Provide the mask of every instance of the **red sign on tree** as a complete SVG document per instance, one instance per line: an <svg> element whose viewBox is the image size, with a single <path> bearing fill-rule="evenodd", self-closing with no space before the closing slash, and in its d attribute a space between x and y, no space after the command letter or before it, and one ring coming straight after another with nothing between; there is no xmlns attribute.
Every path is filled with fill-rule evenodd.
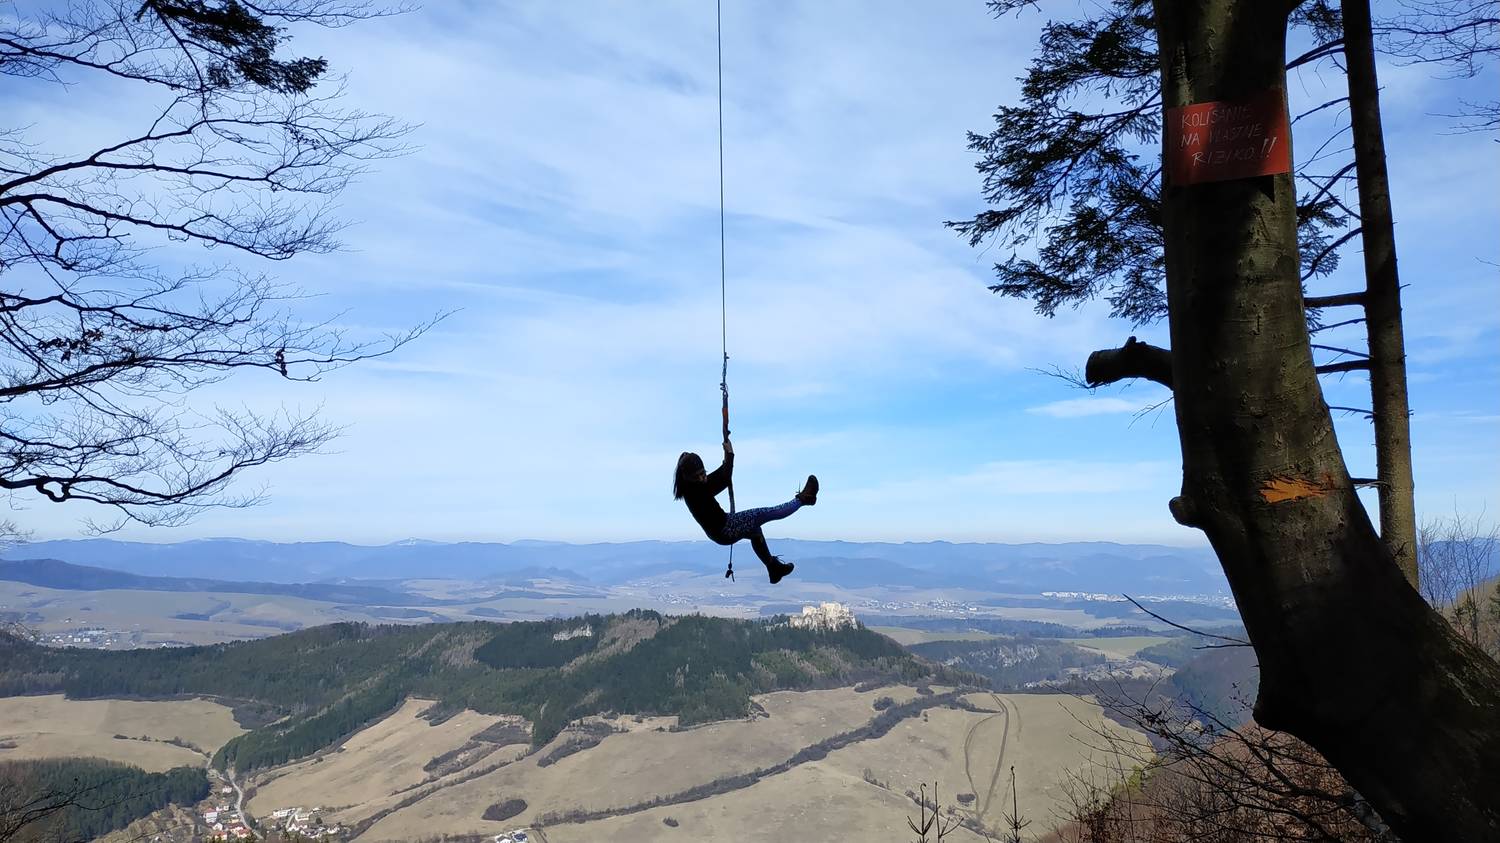
<svg viewBox="0 0 1500 843"><path fill-rule="evenodd" d="M1166 110L1165 134L1168 184L1181 185L1291 172L1290 129L1282 91L1269 89L1246 101L1197 103Z"/></svg>

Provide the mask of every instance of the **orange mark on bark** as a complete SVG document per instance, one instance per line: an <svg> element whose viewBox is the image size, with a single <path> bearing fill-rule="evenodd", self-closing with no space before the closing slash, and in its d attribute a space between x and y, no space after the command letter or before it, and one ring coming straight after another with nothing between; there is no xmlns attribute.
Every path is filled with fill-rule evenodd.
<svg viewBox="0 0 1500 843"><path fill-rule="evenodd" d="M1274 476L1265 481L1261 486L1259 491L1264 500L1270 503L1276 503L1325 496L1334 489L1331 475L1325 475L1320 479L1301 478L1286 476Z"/></svg>

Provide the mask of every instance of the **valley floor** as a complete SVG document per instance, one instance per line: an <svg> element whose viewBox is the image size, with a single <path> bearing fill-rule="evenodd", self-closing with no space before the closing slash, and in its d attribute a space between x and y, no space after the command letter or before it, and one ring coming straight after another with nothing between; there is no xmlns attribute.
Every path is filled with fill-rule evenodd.
<svg viewBox="0 0 1500 843"><path fill-rule="evenodd" d="M971 819L997 830L1010 803L1010 766L1016 766L1020 809L1040 827L1050 826L1060 811L1060 779L1099 760L1089 748L1092 729L1122 733L1088 701L1061 695L968 694L961 697L973 711L937 705L908 717L877 737L854 737L821 757L797 758L807 747L863 729L879 714L874 702L888 696L895 705L920 699L915 687L892 687L860 692L849 689L772 693L755 698L764 715L676 731L674 718L590 718L598 744L547 763L558 747L580 740L587 730L569 730L534 754L515 744L492 749L464 767L431 763L475 745L474 737L498 720L467 712L436 726L417 716L426 703L414 700L332 752L257 776L250 812L261 819L285 807L320 808L325 821L359 829L360 841L408 840L467 834L495 835L521 828L538 829L545 843L607 839L614 841L682 840L904 839L907 818L918 806L906 793L937 780L943 806L955 805L953 819ZM526 808L502 822L483 819L487 807L515 799L524 800ZM956 830L949 840L982 840L970 830Z"/></svg>
<svg viewBox="0 0 1500 843"><path fill-rule="evenodd" d="M935 687L928 696L907 685L859 691L850 688L760 695L755 717L677 730L675 718L591 718L532 753L524 721L465 711L436 724L421 716L429 701L408 700L400 709L325 753L249 777L248 812L262 828L276 826L275 813L296 808L353 831L360 841L416 840L469 834L491 836L527 827L541 843L729 839L745 841L906 839L906 818L918 812L911 794L936 781L946 816L997 831L1010 804L1010 770L1015 767L1020 812L1040 829L1054 825L1063 805L1062 780L1105 759L1089 747L1103 743L1094 733L1126 734L1088 700L1062 695L966 693ZM54 695L0 699L0 759L96 755L158 770L181 764L202 766L215 748L241 731L226 707L204 700L152 702L113 700L73 701ZM922 706L885 730L869 728L882 709L915 702ZM513 799L525 800L525 809L505 820L485 820L486 808ZM955 828L948 841L980 841L971 829ZM558 748L581 742L582 750L558 753ZM824 741L827 752L807 752Z"/></svg>

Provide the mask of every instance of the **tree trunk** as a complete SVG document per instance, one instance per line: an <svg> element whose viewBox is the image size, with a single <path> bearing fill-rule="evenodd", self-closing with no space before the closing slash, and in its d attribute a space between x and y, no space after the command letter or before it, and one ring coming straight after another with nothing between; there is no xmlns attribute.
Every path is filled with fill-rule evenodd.
<svg viewBox="0 0 1500 843"><path fill-rule="evenodd" d="M1418 587L1417 544L1403 329L1392 212L1381 122L1369 0L1341 0L1367 291L1363 299L1366 315L1376 453L1381 537L1412 587Z"/></svg>
<svg viewBox="0 0 1500 843"><path fill-rule="evenodd" d="M1411 588L1380 539L1355 493L1318 383L1302 306L1292 176L1283 174L1163 188L1165 254L1172 343L1172 379L1184 467L1183 492L1171 508L1181 522L1204 529L1226 572L1260 662L1262 678L1255 713L1260 724L1301 737L1329 759L1405 840L1500 840L1500 671L1500 667L1458 636ZM1269 89L1285 92L1285 18L1292 4L1257 0L1156 0L1164 106L1246 98Z"/></svg>

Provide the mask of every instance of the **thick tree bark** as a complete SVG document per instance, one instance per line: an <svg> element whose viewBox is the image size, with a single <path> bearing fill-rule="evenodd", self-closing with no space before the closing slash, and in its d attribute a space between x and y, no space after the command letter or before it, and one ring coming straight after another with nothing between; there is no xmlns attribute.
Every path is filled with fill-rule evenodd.
<svg viewBox="0 0 1500 843"><path fill-rule="evenodd" d="M1500 836L1500 666L1458 636L1407 584L1355 494L1314 369L1301 296L1292 176L1286 174L1188 185L1165 185L1163 200L1175 405L1184 464L1183 494L1172 503L1174 516L1205 531L1224 568L1260 662L1262 678L1255 713L1262 725L1291 732L1320 750L1406 840L1500 840ZM1164 106L1245 98L1271 88L1285 91L1285 17L1292 4L1255 0L1156 0Z"/></svg>
<svg viewBox="0 0 1500 843"><path fill-rule="evenodd" d="M1418 587L1417 544L1403 329L1392 211L1380 113L1369 0L1341 0L1352 128L1354 143L1367 290L1363 300L1366 313L1377 468L1381 537L1413 588Z"/></svg>

